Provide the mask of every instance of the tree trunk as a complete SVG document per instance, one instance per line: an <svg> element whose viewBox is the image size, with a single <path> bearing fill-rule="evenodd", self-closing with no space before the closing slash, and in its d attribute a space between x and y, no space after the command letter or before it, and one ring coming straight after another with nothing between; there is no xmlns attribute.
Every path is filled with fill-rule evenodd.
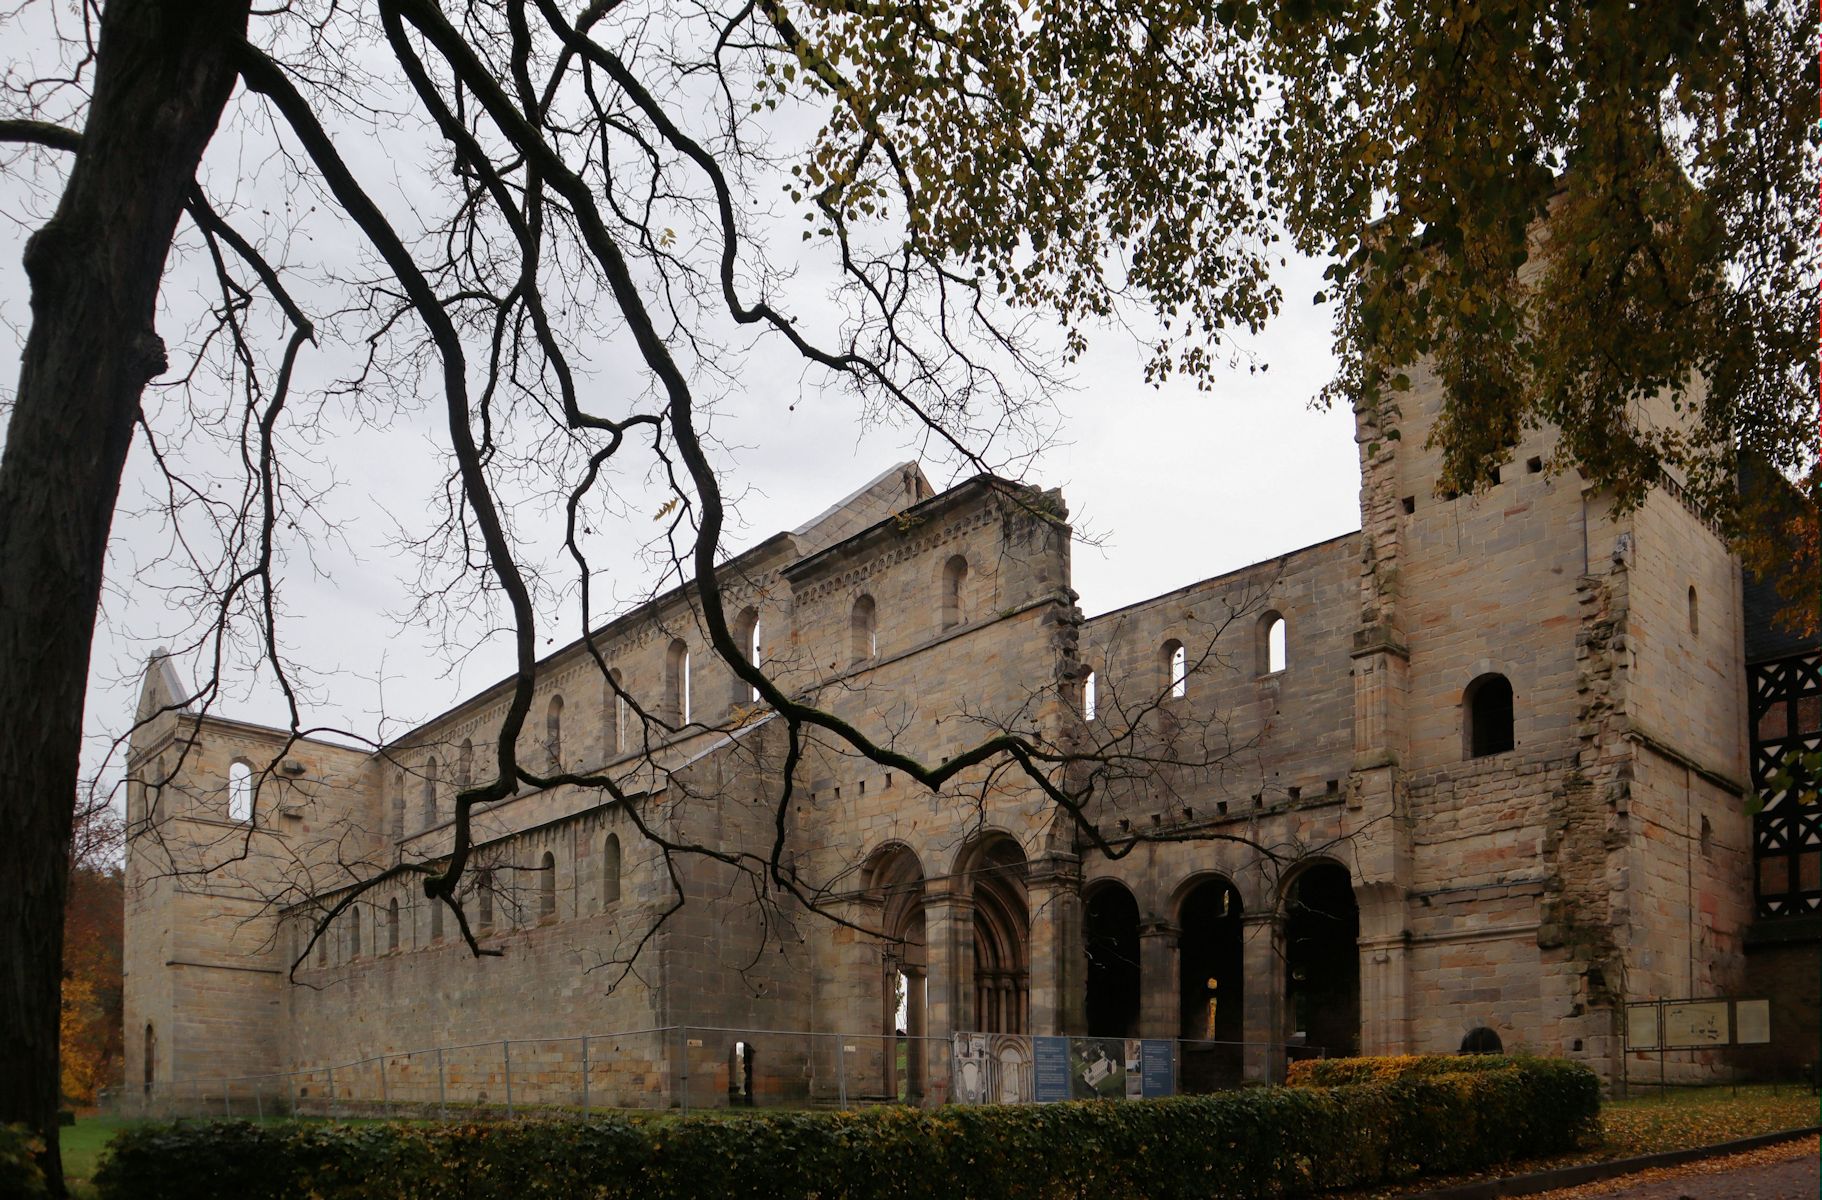
<svg viewBox="0 0 1822 1200"><path fill-rule="evenodd" d="M235 82L235 50L245 37L250 0L108 0L102 15L87 124L57 212L26 246L24 262L31 289L32 318L0 472L0 831L0 1122L24 1122L43 1134L48 1149L43 1162L57 1195L63 1194L56 1128L61 946L73 806L78 784L84 694L108 533L143 388L166 364L153 319L164 265L182 205Z"/></svg>

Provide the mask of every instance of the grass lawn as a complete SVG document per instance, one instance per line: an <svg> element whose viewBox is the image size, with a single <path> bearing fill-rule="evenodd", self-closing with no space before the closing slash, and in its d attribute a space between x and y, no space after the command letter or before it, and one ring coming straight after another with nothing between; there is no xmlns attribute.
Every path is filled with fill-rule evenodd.
<svg viewBox="0 0 1822 1200"><path fill-rule="evenodd" d="M74 1194L78 1196L92 1195L87 1183L93 1176L105 1145L117 1131L138 1123L126 1118L95 1116L78 1116L75 1126L62 1129L59 1141L64 1171Z"/></svg>

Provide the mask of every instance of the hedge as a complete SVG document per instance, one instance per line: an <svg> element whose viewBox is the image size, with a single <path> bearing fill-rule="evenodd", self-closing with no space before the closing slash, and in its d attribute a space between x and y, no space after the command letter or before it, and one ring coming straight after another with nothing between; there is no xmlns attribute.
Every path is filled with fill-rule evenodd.
<svg viewBox="0 0 1822 1200"><path fill-rule="evenodd" d="M1487 1166L1584 1145L1599 1112L1594 1074L1572 1063L1531 1059L1500 1068L1328 1088L1271 1088L1165 1100L763 1114L737 1119L711 1116L473 1125L179 1123L128 1130L117 1136L94 1181L103 1200L259 1200L306 1196L323 1200L524 1200L539 1197L664 1200L728 1197L737 1200L1055 1200L1110 1197L1201 1200L1212 1194L1251 1200Z"/></svg>
<svg viewBox="0 0 1822 1200"><path fill-rule="evenodd" d="M0 1125L0 1197L36 1198L48 1194L45 1178L35 1156L43 1146L42 1141L23 1124Z"/></svg>
<svg viewBox="0 0 1822 1200"><path fill-rule="evenodd" d="M1483 1054L1435 1054L1427 1055L1375 1056L1294 1061L1289 1065L1288 1082L1290 1086L1329 1087L1410 1078L1506 1069L1537 1060L1527 1056Z"/></svg>

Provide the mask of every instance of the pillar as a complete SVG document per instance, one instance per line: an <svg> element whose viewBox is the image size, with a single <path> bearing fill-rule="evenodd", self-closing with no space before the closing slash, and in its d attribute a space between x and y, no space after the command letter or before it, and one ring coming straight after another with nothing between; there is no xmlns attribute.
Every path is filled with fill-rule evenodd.
<svg viewBox="0 0 1822 1200"><path fill-rule="evenodd" d="M951 1045L955 1032L974 1030L978 1024L974 1008L974 902L961 879L927 882L924 906L927 974L925 993L925 1016L928 1038L920 1044L924 1057L928 1099L936 1105L950 1101Z"/></svg>
<svg viewBox="0 0 1822 1200"><path fill-rule="evenodd" d="M1026 883L1029 918L1029 1014L1023 1032L1041 1035L1080 1035L1086 1033L1086 960L1084 944L1079 859L1071 855L1053 854L1029 864Z"/></svg>
<svg viewBox="0 0 1822 1200"><path fill-rule="evenodd" d="M1284 962L1282 951L1282 919L1276 912L1249 913L1242 916L1243 1022L1245 1049L1243 1072L1247 1081L1275 1083L1283 1082L1285 1069Z"/></svg>
<svg viewBox="0 0 1822 1200"><path fill-rule="evenodd" d="M1360 932L1358 941L1361 1015L1360 1052L1365 1055L1392 1055L1408 1053L1410 1044L1408 951L1405 926L1405 905L1399 888L1385 883L1358 885L1355 892L1359 908Z"/></svg>
<svg viewBox="0 0 1822 1200"><path fill-rule="evenodd" d="M1154 919L1141 922L1139 931L1140 951L1140 982L1139 1037L1175 1039L1181 1035L1181 1000L1179 940L1181 931L1177 925L1167 921Z"/></svg>

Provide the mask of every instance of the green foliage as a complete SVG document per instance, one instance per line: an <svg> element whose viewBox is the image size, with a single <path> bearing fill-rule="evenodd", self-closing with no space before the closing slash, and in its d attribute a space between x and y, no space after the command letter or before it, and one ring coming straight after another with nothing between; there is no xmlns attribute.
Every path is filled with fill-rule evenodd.
<svg viewBox="0 0 1822 1200"><path fill-rule="evenodd" d="M1287 1082L1292 1086L1327 1087L1419 1077L1504 1069L1534 1061L1528 1058L1499 1055L1435 1055L1367 1056L1361 1057L1307 1060L1290 1063Z"/></svg>
<svg viewBox="0 0 1822 1200"><path fill-rule="evenodd" d="M0 1196L18 1197L22 1200L47 1195L46 1182L35 1156L43 1147L43 1143L22 1124L0 1125Z"/></svg>
<svg viewBox="0 0 1822 1200"><path fill-rule="evenodd" d="M1464 1072L1416 1074L1341 1087L1265 1089L1166 1100L770 1114L730 1121L706 1115L659 1122L616 1117L589 1122L441 1126L211 1123L152 1126L120 1135L96 1179L103 1200L252 1200L297 1196L344 1200L404 1196L459 1200L538 1197L769 1200L793 1197L843 1197L849 1200L1042 1200L1094 1196L1262 1198L1479 1167L1576 1148L1591 1138L1598 1115L1598 1083L1587 1069L1558 1061L1460 1058Z"/></svg>

